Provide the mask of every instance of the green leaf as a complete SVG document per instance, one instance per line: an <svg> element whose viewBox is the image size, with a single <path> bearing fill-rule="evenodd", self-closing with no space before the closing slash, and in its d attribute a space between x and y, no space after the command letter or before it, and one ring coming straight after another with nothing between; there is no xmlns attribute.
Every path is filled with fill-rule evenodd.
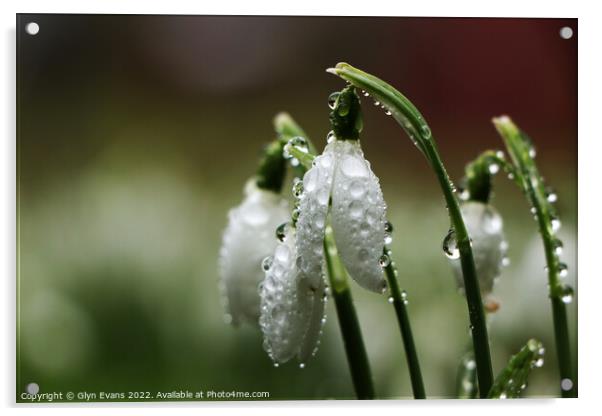
<svg viewBox="0 0 602 416"><path fill-rule="evenodd" d="M540 342L532 338L517 354L511 357L508 364L497 377L489 393L489 398L496 398L500 399L511 398L519 398L523 390L526 388L528 376L533 368L541 367L543 363L544 348Z"/></svg>

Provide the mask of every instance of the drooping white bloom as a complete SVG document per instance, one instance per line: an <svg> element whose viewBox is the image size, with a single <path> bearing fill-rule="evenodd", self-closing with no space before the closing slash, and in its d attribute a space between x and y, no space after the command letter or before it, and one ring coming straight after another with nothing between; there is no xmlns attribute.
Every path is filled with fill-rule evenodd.
<svg viewBox="0 0 602 416"><path fill-rule="evenodd" d="M491 293L495 282L501 273L501 269L503 265L507 250L507 245L503 231L503 219L493 206L478 201L468 201L461 204L461 211L469 236L472 242L472 250L481 293L485 296ZM456 279L459 288L463 290L464 283L460 259L454 257L451 261Z"/></svg>
<svg viewBox="0 0 602 416"><path fill-rule="evenodd" d="M257 187L254 180L250 180L245 187L245 197L241 205L230 210L228 217L228 225L224 232L219 262L221 286L227 312L231 318L232 323L236 325L244 321L257 324L260 312L259 303L258 285L264 279L264 272L261 267L262 260L273 253L277 243L275 231L278 226L287 220L289 216L288 203L282 196L271 191L261 189Z"/></svg>
<svg viewBox="0 0 602 416"><path fill-rule="evenodd" d="M273 255L270 267L265 271L265 279L260 286L261 302L261 315L259 321L264 337L264 348L276 364L285 362L296 356L302 364L315 353L324 321L324 312L326 299L324 278L320 277L316 288L310 287L308 279L303 279L297 266L297 251L295 245L295 232L293 227L287 227L283 242L278 243Z"/></svg>
<svg viewBox="0 0 602 416"><path fill-rule="evenodd" d="M303 192L300 202L300 213L297 223L297 244L298 265L301 278L306 279L310 288L317 289L320 283L324 266L324 253L323 242L330 200L332 208L330 212L335 241L342 261L352 278L365 288L381 294L386 285L379 261L382 254L385 235L386 208L378 179L371 170L370 165L364 158L359 142L355 140L334 140L326 146L322 155L315 158L313 165L306 173L303 180Z"/></svg>

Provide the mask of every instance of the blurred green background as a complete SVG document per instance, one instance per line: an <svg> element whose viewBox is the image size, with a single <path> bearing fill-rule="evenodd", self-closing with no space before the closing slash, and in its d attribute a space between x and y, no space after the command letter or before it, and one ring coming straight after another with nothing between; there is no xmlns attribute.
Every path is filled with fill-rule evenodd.
<svg viewBox="0 0 602 416"><path fill-rule="evenodd" d="M289 111L322 149L328 129L327 96L343 84L323 70L343 60L389 81L413 100L429 122L451 176L456 181L462 178L464 164L486 149L500 149L502 144L490 123L491 116L507 113L535 139L541 172L558 193L565 261L571 270L567 280L576 285L577 187L576 19L496 19L56 15L18 15L18 238L19 296L18 395L30 381L40 384L40 391L169 391L174 389L268 391L273 399L353 398L353 391L332 301L319 353L302 371L294 362L275 368L263 350L260 330L247 326L234 328L224 323L217 281L217 257L228 210L241 201L244 181L253 174L262 144L273 138L271 119L279 111ZM434 176L424 159L396 125L368 100L364 108L363 149L381 183L395 229L393 247L402 285L409 293L409 309L428 397L454 397L457 365L469 342L467 312L440 245L449 227L445 207ZM559 387L542 247L526 202L515 186L498 176L493 203L504 216L511 260L493 294L503 305L491 322L490 333L495 373L531 336L542 340L547 349L545 366L532 374L527 396L558 396ZM408 398L412 396L405 358L393 309L385 298L352 286L379 398ZM576 300L568 307L576 363ZM32 20L41 26L35 37L24 33L24 25ZM558 35L561 27L572 26L575 36L567 41Z"/></svg>

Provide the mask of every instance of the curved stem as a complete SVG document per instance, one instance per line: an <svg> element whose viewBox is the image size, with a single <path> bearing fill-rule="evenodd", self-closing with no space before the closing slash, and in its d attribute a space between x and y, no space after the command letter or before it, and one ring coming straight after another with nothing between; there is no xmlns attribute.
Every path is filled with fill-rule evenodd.
<svg viewBox="0 0 602 416"><path fill-rule="evenodd" d="M405 131L422 152L433 169L439 182L448 208L451 224L455 231L457 244L459 249L471 329L479 384L480 397L485 398L493 382L493 375L487 329L483 307L469 236L461 214L459 204L456 198L453 185L439 156L431 130L421 114L409 100L393 87L380 79L344 63L340 63L334 68L326 70L337 75L359 88L365 91L386 108Z"/></svg>
<svg viewBox="0 0 602 416"><path fill-rule="evenodd" d="M336 307L337 314L355 391L358 399L374 399L375 395L370 367L360 327L348 282L345 269L338 255L331 227L327 226L325 234L324 247L328 274Z"/></svg>
<svg viewBox="0 0 602 416"><path fill-rule="evenodd" d="M561 264L557 251L558 241L554 234L556 230L552 221L559 221L555 217L554 208L547 198L543 180L538 170L534 160L535 153L530 140L506 115L493 120L495 126L505 143L513 163L516 168L517 180L532 206L543 243L547 267L549 291L553 316L555 338L561 381L561 391L562 397L576 397L577 385L572 366L570 348L570 341L567 318L566 305L563 299L568 296L572 297L572 289L560 282Z"/></svg>
<svg viewBox="0 0 602 416"><path fill-rule="evenodd" d="M409 370L414 397L416 399L424 399L426 398L424 385L412 331L407 309L407 301L405 293L401 291L397 278L397 271L392 260L385 268L385 272L387 279L391 297L393 298L393 305L395 309L406 354L406 358ZM391 258L391 251L385 248L384 253Z"/></svg>

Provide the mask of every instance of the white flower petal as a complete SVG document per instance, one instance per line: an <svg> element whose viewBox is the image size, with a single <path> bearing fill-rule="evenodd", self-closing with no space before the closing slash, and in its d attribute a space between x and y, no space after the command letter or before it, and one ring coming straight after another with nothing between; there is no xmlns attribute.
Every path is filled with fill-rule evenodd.
<svg viewBox="0 0 602 416"><path fill-rule="evenodd" d="M288 204L281 196L269 191L257 188L253 180L247 184L245 191L246 196L241 205L231 210L228 215L228 224L224 232L222 246L220 252L219 265L222 291L228 312L231 316L233 324L238 324L244 320L256 324L259 316L259 296L257 290L258 284L264 279L264 273L261 267L261 263L264 258L273 254L277 241L275 234L275 229L289 218Z"/></svg>
<svg viewBox="0 0 602 416"><path fill-rule="evenodd" d="M325 281L321 278L320 285L316 291L309 288L302 289L306 280L301 280L298 295L300 299L306 306L311 308L311 315L309 319L308 325L304 339L298 354L299 360L304 363L317 352L319 341L325 321L325 308L327 299L325 291Z"/></svg>
<svg viewBox="0 0 602 416"><path fill-rule="evenodd" d="M261 304L261 315L259 321L264 337L264 348L276 363L283 363L297 355L302 362L309 358L315 350L318 339L321 332L324 309L324 282L322 278L319 290L312 289L308 284L309 279L300 279L296 263L295 235L293 231L289 231L285 237L284 242L278 244L275 250L271 267L265 272L265 279L260 286Z"/></svg>
<svg viewBox="0 0 602 416"><path fill-rule="evenodd" d="M481 292L483 296L491 293L496 279L501 273L502 262L507 248L503 232L503 220L499 213L491 205L469 200L461 205L461 211L468 233L472 241L472 249ZM460 259L451 260L458 287L463 289L464 285Z"/></svg>
<svg viewBox="0 0 602 416"><path fill-rule="evenodd" d="M300 200L300 214L297 221L297 234L298 266L304 278L309 279L309 285L314 289L318 289L320 282L323 278L324 258L323 241L326 224L335 163L335 159L332 150L332 146L328 145L323 154L315 158L313 166L304 174L303 185L303 193Z"/></svg>
<svg viewBox="0 0 602 416"><path fill-rule="evenodd" d="M331 217L335 240L342 261L351 277L359 283L364 288L380 293L386 286L380 261L384 244L385 232L386 208L378 179L371 170L369 164L365 159L359 143L351 141L337 141L335 153L337 158L332 195L332 208Z"/></svg>

